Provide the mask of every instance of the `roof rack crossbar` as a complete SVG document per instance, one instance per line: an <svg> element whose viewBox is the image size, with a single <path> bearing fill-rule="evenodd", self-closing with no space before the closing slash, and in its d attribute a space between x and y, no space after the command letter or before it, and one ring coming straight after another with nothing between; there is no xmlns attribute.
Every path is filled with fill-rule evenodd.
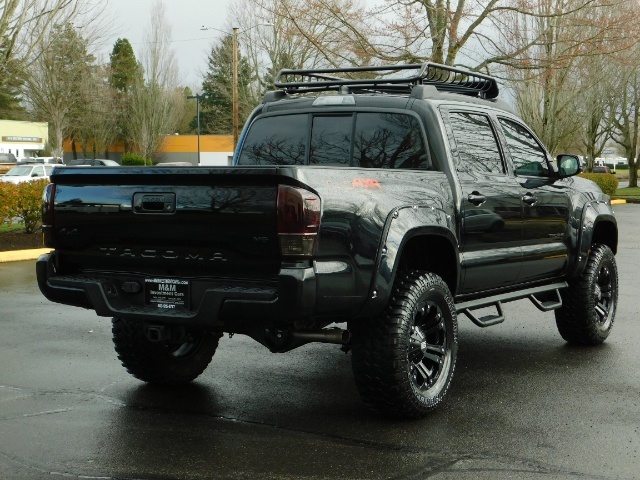
<svg viewBox="0 0 640 480"><path fill-rule="evenodd" d="M373 66L315 69L284 69L279 72L274 83L277 88L281 88L288 93L302 93L332 90L339 90L343 86L347 86L351 90L369 90L384 92L404 92L409 93L414 86L420 84L433 85L439 90L477 96L484 98L497 98L499 91L496 80L492 77L471 71L430 62L419 64L412 64L389 66ZM398 73L410 70L414 70L415 74L406 76L393 76L388 73ZM362 74L368 72L378 75L373 78L358 78ZM355 78L343 78L334 74L357 74Z"/></svg>

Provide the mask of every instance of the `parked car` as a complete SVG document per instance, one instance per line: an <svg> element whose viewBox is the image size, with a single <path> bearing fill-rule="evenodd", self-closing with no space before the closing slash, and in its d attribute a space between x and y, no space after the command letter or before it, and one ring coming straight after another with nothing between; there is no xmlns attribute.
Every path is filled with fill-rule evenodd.
<svg viewBox="0 0 640 480"><path fill-rule="evenodd" d="M17 159L14 154L10 153L0 153L0 174L5 174L18 163Z"/></svg>
<svg viewBox="0 0 640 480"><path fill-rule="evenodd" d="M9 170L4 176L0 177L0 181L18 184L22 182L44 178L48 180L54 167L53 165L43 165L25 164L16 166Z"/></svg>
<svg viewBox="0 0 640 480"><path fill-rule="evenodd" d="M113 160L105 159L76 159L68 162L67 165L72 166L120 166L120 164Z"/></svg>
<svg viewBox="0 0 640 480"><path fill-rule="evenodd" d="M33 163L54 164L62 164L64 163L62 159L58 157L34 157L36 158L28 159L26 163Z"/></svg>
<svg viewBox="0 0 640 480"><path fill-rule="evenodd" d="M594 166L593 169L593 173L605 173L609 174L612 173L609 167L607 166Z"/></svg>

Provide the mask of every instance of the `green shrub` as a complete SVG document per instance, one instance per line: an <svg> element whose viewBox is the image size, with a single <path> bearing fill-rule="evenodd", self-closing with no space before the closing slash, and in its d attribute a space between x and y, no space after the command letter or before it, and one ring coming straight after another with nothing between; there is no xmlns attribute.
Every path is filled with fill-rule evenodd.
<svg viewBox="0 0 640 480"><path fill-rule="evenodd" d="M11 223L14 217L22 217L26 233L35 233L40 226L41 222L41 213L42 197L44 189L50 182L46 179L42 179L23 182L18 184L10 183L0 183L0 222L7 220Z"/></svg>
<svg viewBox="0 0 640 480"><path fill-rule="evenodd" d="M0 182L0 224L7 220L11 223L12 219L16 216L16 210L18 194L17 184Z"/></svg>
<svg viewBox="0 0 640 480"><path fill-rule="evenodd" d="M150 165L153 163L144 157L136 153L124 153L121 158L121 164L127 166L139 166Z"/></svg>
<svg viewBox="0 0 640 480"><path fill-rule="evenodd" d="M35 233L41 224L41 216L42 198L45 187L50 183L47 179L41 179L24 182L18 184L17 214L22 217L24 224L26 233Z"/></svg>
<svg viewBox="0 0 640 480"><path fill-rule="evenodd" d="M579 176L594 181L601 189L606 195L612 196L616 191L618 187L618 181L616 177L612 174L600 173L585 173L587 172L579 174Z"/></svg>

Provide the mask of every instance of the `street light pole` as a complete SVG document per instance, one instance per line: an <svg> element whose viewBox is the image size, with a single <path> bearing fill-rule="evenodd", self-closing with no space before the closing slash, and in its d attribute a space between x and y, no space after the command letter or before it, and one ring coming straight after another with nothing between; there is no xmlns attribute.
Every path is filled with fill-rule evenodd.
<svg viewBox="0 0 640 480"><path fill-rule="evenodd" d="M196 99L197 111L197 153L198 165L200 165L200 116L199 101L207 97L205 94L197 94L195 95L187 96L187 99Z"/></svg>

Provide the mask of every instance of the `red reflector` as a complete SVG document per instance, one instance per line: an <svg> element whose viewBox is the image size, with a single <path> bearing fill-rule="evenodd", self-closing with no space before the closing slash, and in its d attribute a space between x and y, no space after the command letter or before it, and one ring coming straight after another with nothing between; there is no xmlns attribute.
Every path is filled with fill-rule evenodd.
<svg viewBox="0 0 640 480"><path fill-rule="evenodd" d="M45 187L42 198L42 224L49 226L53 225L54 205L55 188L55 184L50 184Z"/></svg>
<svg viewBox="0 0 640 480"><path fill-rule="evenodd" d="M304 189L282 185L278 187L277 210L277 230L279 235L282 256L312 256L315 250L317 242L317 234L319 230L321 210L320 198L315 194Z"/></svg>

